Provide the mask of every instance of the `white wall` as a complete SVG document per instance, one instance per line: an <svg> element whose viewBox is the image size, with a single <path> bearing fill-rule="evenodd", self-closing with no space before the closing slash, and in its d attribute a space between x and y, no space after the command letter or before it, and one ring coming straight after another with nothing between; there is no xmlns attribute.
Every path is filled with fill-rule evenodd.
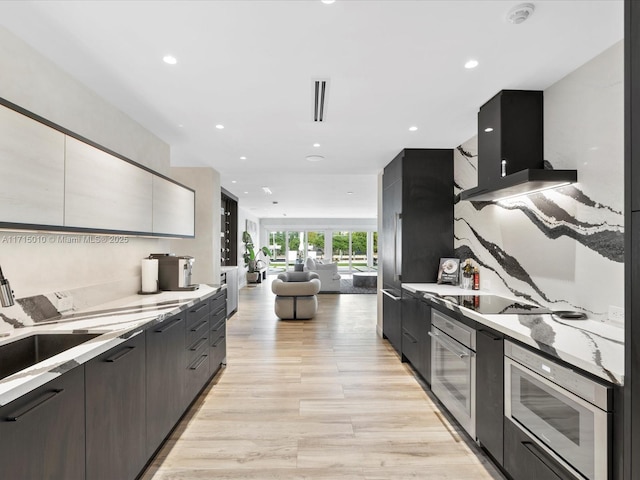
<svg viewBox="0 0 640 480"><path fill-rule="evenodd" d="M172 178L196 191L195 228L195 239L171 240L170 245L171 251L177 255L189 255L195 257L192 279L192 283L201 283L218 284L220 280L220 211L221 205L220 176L218 172L212 168L206 167L172 167L171 172Z"/></svg>
<svg viewBox="0 0 640 480"><path fill-rule="evenodd" d="M0 27L0 96L18 105L152 169L164 174L169 172L170 150L168 145L64 72L5 29ZM58 240L73 238L66 235L49 235L38 237L38 242L43 240L47 243L29 243L24 232L0 232L0 264L18 298L56 291L114 282L123 282L132 294L139 289L140 260L150 253L167 251L169 240L127 237L125 243L62 243Z"/></svg>

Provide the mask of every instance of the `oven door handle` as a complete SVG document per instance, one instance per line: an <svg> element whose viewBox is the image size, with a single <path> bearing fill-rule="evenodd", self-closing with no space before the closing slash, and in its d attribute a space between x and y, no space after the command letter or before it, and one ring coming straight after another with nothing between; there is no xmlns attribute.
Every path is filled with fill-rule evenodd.
<svg viewBox="0 0 640 480"><path fill-rule="evenodd" d="M464 352L460 352L456 347L456 346L447 340L444 339L442 335L441 335L436 332L429 331L428 334L431 337L442 346L450 352L462 359L462 358L469 357L473 354L472 353Z"/></svg>

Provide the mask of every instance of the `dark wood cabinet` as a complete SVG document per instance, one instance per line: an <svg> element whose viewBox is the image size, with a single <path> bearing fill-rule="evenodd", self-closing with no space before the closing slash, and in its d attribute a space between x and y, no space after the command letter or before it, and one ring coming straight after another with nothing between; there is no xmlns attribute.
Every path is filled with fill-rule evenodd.
<svg viewBox="0 0 640 480"><path fill-rule="evenodd" d="M148 457L152 456L179 419L186 408L184 390L186 365L185 350L185 323L186 311L157 324L146 330L146 363L147 367L146 384L147 407L146 411L147 437L147 453Z"/></svg>
<svg viewBox="0 0 640 480"><path fill-rule="evenodd" d="M234 196L226 190L222 189L221 198L221 254L220 258L221 262L221 266L236 266L238 257L237 245L238 241L238 198Z"/></svg>
<svg viewBox="0 0 640 480"><path fill-rule="evenodd" d="M227 291L223 290L210 299L209 308L210 312L209 321L209 363L210 375L214 375L226 361L226 311L227 313L226 303Z"/></svg>
<svg viewBox="0 0 640 480"><path fill-rule="evenodd" d="M479 442L490 454L501 466L504 460L503 451L504 392L504 336L497 332L478 323L476 333L476 435Z"/></svg>
<svg viewBox="0 0 640 480"><path fill-rule="evenodd" d="M85 449L84 366L79 366L16 400L0 408L0 477L15 480L57 479L74 480L81 480L85 478Z"/></svg>
<svg viewBox="0 0 640 480"><path fill-rule="evenodd" d="M185 407L190 404L207 382L209 376L209 301L203 301L193 306L187 311L186 334L186 371L185 376L184 403Z"/></svg>
<svg viewBox="0 0 640 480"><path fill-rule="evenodd" d="M383 336L387 339L398 354L402 354L402 321L401 298L401 291L392 289L383 289Z"/></svg>
<svg viewBox="0 0 640 480"><path fill-rule="evenodd" d="M431 381L431 343L428 333L431 327L431 308L427 303L422 300L421 295L412 293L403 289L402 294L402 358L412 364L414 368L429 385Z"/></svg>
<svg viewBox="0 0 640 480"><path fill-rule="evenodd" d="M575 480L576 477L567 472L558 462L553 459L545 452L526 434L509 420L505 418L504 427L504 468L514 480Z"/></svg>
<svg viewBox="0 0 640 480"><path fill-rule="evenodd" d="M146 434L145 357L145 334L141 333L87 363L85 369L86 413L86 480L134 479L146 463L147 455L145 438Z"/></svg>
<svg viewBox="0 0 640 480"><path fill-rule="evenodd" d="M449 149L404 149L384 170L382 208L383 221L382 242L383 283L385 288L392 287L400 290L402 283L435 282L440 258L453 255L453 151Z"/></svg>

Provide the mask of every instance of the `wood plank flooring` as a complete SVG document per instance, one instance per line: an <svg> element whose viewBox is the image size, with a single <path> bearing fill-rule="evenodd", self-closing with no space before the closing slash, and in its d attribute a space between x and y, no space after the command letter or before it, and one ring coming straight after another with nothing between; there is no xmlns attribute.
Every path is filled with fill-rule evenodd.
<svg viewBox="0 0 640 480"><path fill-rule="evenodd" d="M239 311L229 320L227 330L227 366L204 391L142 476L143 480L211 479L358 480L443 479L476 480L504 479L473 444L468 444L428 397L408 365L402 364L390 345L376 334L376 295L319 295L319 313L312 321L283 321L274 316L270 279L262 284L240 290Z"/></svg>

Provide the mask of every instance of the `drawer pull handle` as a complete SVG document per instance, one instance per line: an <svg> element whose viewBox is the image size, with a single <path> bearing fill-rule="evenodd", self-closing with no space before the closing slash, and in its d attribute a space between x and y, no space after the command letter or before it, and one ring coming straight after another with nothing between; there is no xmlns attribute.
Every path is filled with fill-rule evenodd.
<svg viewBox="0 0 640 480"><path fill-rule="evenodd" d="M52 390L45 393L38 398L31 402L18 412L16 414L8 416L6 420L14 422L25 416L47 402L63 392L65 389L55 389L57 390Z"/></svg>
<svg viewBox="0 0 640 480"><path fill-rule="evenodd" d="M206 319L204 320L196 326L191 329L191 332L195 332L199 330L208 323L208 320Z"/></svg>
<svg viewBox="0 0 640 480"><path fill-rule="evenodd" d="M181 322L183 318L178 318L171 322L170 322L165 326L161 328L155 330L156 333L164 333L174 326Z"/></svg>
<svg viewBox="0 0 640 480"><path fill-rule="evenodd" d="M208 305L205 303L194 309L190 310L190 313L196 313L203 309L203 308L207 308Z"/></svg>
<svg viewBox="0 0 640 480"><path fill-rule="evenodd" d="M195 351L199 349L202 344L208 340L207 337L203 337L193 344L191 348L190 346L190 351Z"/></svg>
<svg viewBox="0 0 640 480"><path fill-rule="evenodd" d="M205 355L202 355L197 362L190 367L191 370L197 370L204 362L207 358L209 356Z"/></svg>
<svg viewBox="0 0 640 480"><path fill-rule="evenodd" d="M220 330L220 328L225 326L225 319L223 319L223 320L219 322L215 325L213 326L211 330L215 332L219 330Z"/></svg>
<svg viewBox="0 0 640 480"><path fill-rule="evenodd" d="M477 332L491 339L492 340L497 341L502 340L502 338L491 333L491 332L485 330L479 329L481 330L477 330Z"/></svg>
<svg viewBox="0 0 640 480"><path fill-rule="evenodd" d="M129 346L105 360L107 362L113 363L117 361L133 351L136 348L132 346Z"/></svg>
<svg viewBox="0 0 640 480"><path fill-rule="evenodd" d="M417 339L407 332L403 332L404 336L408 337L411 342L415 344L416 342L417 344Z"/></svg>
<svg viewBox="0 0 640 480"><path fill-rule="evenodd" d="M219 339L211 346L215 348L216 347L223 341L225 340L225 336L224 335L220 337L219 338Z"/></svg>

